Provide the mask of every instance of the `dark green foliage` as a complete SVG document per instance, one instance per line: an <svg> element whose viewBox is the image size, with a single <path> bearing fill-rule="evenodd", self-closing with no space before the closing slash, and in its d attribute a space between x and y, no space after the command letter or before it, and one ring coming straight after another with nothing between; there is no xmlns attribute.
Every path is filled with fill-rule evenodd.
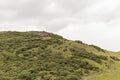
<svg viewBox="0 0 120 80"><path fill-rule="evenodd" d="M71 48L70 51L74 53L72 54L77 57L91 59L89 60L93 60L98 63L102 63L102 60L108 60L106 56L99 56L95 54L91 53L93 52L90 53L85 50L86 49L81 49L81 51L80 51L77 49Z"/></svg>
<svg viewBox="0 0 120 80"><path fill-rule="evenodd" d="M87 45L88 44L81 42L83 41L78 40L74 41L77 42L79 44Z"/></svg>
<svg viewBox="0 0 120 80"><path fill-rule="evenodd" d="M78 40L75 41L75 42L83 44L83 42Z"/></svg>
<svg viewBox="0 0 120 80"><path fill-rule="evenodd" d="M116 61L120 61L120 59L114 56L110 56L110 58Z"/></svg>
<svg viewBox="0 0 120 80"><path fill-rule="evenodd" d="M93 45L89 45L91 46L98 50L99 51L105 52L105 50L100 48L100 47Z"/></svg>
<svg viewBox="0 0 120 80"><path fill-rule="evenodd" d="M61 36L55 35L51 33L43 32L21 32L23 33L17 32L1 32L0 35L0 80L80 80L82 76L89 73L91 71L97 71L100 69L99 68L92 65L88 62L83 60L86 59L92 60L100 64L102 63L102 60L107 60L107 57L103 56L99 56L92 53L87 52L85 49L80 48L75 48L71 45L73 44L66 44L64 43L68 41L64 39ZM67 56L66 58L66 54L71 56ZM82 42L77 42L80 43ZM70 53L65 53L68 52Z"/></svg>

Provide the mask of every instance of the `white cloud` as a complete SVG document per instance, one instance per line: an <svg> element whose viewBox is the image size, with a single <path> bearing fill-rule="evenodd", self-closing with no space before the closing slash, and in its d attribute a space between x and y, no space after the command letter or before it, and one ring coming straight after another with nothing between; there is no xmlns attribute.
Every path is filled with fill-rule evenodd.
<svg viewBox="0 0 120 80"><path fill-rule="evenodd" d="M82 41L90 44L94 44L102 47L103 48L110 50L114 50L115 51L119 50L118 44L120 39L120 36L118 32L120 29L120 27L115 28L107 26L109 25L104 23L98 22L95 23L81 24L80 23L76 24L69 24L68 26L61 30L56 33L64 36L64 37L69 39L76 40L82 40Z"/></svg>
<svg viewBox="0 0 120 80"><path fill-rule="evenodd" d="M87 14L92 15L102 15L107 14L113 11L119 6L120 2L119 0L113 0L115 1L111 0L102 0L102 1L95 4L91 6L85 10Z"/></svg>
<svg viewBox="0 0 120 80"><path fill-rule="evenodd" d="M120 1L118 0L103 0L99 1L92 5L88 7L82 11L79 12L74 15L77 17L78 19L78 17L82 19L90 20L94 21L98 20L97 21L101 20L102 21L108 21L116 16L118 17L119 16L120 18L119 12L120 14L120 5L119 7Z"/></svg>

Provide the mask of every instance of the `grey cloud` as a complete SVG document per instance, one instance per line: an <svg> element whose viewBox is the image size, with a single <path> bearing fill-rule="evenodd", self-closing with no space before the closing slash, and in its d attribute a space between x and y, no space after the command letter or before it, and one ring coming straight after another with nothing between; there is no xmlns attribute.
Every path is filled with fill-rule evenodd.
<svg viewBox="0 0 120 80"><path fill-rule="evenodd" d="M109 45L112 46L112 45L114 46L110 48L108 44L106 44L107 40L111 39L109 42L111 44L113 39L110 38L114 37L114 40L116 40L116 43L114 44L120 43L118 42L119 34L119 29L120 23L119 25L120 17L120 5L119 7L120 1L118 0L0 0L0 30L16 30L20 31L24 30L45 30L61 34L61 35L66 37L67 38L81 39L89 43L94 43L102 46L108 49L114 49L115 45L113 44ZM97 39L95 38L96 36L97 33L100 37L100 34L103 34L103 36ZM102 38L102 37L105 38L105 41L98 42L98 40ZM94 37L89 36L84 33L88 33L87 32ZM78 34L76 37L75 35L78 33ZM110 30L111 31L106 31L106 30ZM115 34L114 31L114 30L116 30ZM104 31L104 34L101 32ZM120 46L116 47L119 48L119 47ZM88 39L91 38L90 40ZM102 29L101 27L102 25ZM77 31L76 29L77 27Z"/></svg>
<svg viewBox="0 0 120 80"><path fill-rule="evenodd" d="M115 1L111 0L103 0L99 2L97 2L97 3L90 6L85 9L84 10L77 13L76 14L75 16L83 19L90 19L96 21L97 20L101 21L99 20L106 22L106 21L110 21L111 19L115 18L116 14L117 16L117 18L120 17L120 15L119 17L118 15L120 11L119 12L120 8L120 5L119 7L120 1L118 0L113 0Z"/></svg>
<svg viewBox="0 0 120 80"><path fill-rule="evenodd" d="M78 11L82 9L86 6L89 6L87 5L93 3L91 2L96 0L90 0L92 1L86 0L73 0L75 1L71 0L34 0L36 1L32 0L18 0L20 1L16 0L2 0L0 1L1 5L0 6L1 10L3 9L4 11L2 12L6 13L10 13L11 15L11 17L7 17L6 19L6 15L9 15L7 14L2 14L0 15L4 17L3 18L9 21L13 20L17 21L16 20L28 19L26 18L31 19L29 18L33 19L32 18L40 20L39 19L47 20L46 21L46 22L52 20L56 18L66 17L67 15L67 17L71 16L77 12ZM50 12L49 9L50 5L54 2L56 6L55 5L56 9L55 12ZM49 8L46 8L47 7Z"/></svg>

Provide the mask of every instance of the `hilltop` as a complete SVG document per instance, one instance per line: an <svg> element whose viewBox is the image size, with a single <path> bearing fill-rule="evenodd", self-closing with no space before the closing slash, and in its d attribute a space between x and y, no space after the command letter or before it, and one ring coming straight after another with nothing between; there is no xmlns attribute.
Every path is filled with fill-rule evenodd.
<svg viewBox="0 0 120 80"><path fill-rule="evenodd" d="M104 71L108 69L113 65L120 61L119 56L118 58L119 53L112 52L102 49L99 47L94 45L90 45L86 44L81 41L73 41L65 39L61 36L43 31L39 32L40 31L20 32L14 32L8 31L6 32L0 32L0 80L80 80L85 76L90 75L90 74Z"/></svg>

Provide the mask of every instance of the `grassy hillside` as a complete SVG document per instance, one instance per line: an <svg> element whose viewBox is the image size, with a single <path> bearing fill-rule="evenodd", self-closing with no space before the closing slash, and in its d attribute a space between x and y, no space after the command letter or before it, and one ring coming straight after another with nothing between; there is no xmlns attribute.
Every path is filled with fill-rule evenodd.
<svg viewBox="0 0 120 80"><path fill-rule="evenodd" d="M116 64L110 65L112 66L108 69L107 69L104 71L92 74L91 74L88 76L84 77L85 80L119 80L120 78L120 61L118 62L118 61L114 63ZM120 53L110 54L109 52L110 55L114 55L115 56L116 55L119 59L120 57Z"/></svg>
<svg viewBox="0 0 120 80"><path fill-rule="evenodd" d="M60 36L50 33L44 32L40 32L32 31L30 32L0 32L0 80L80 80L83 78L82 77L98 72L102 72L110 68L111 68L112 65L117 63L118 61L119 63L119 58L117 53L113 53L100 48L94 45L88 45L80 41L73 41L67 40Z"/></svg>

